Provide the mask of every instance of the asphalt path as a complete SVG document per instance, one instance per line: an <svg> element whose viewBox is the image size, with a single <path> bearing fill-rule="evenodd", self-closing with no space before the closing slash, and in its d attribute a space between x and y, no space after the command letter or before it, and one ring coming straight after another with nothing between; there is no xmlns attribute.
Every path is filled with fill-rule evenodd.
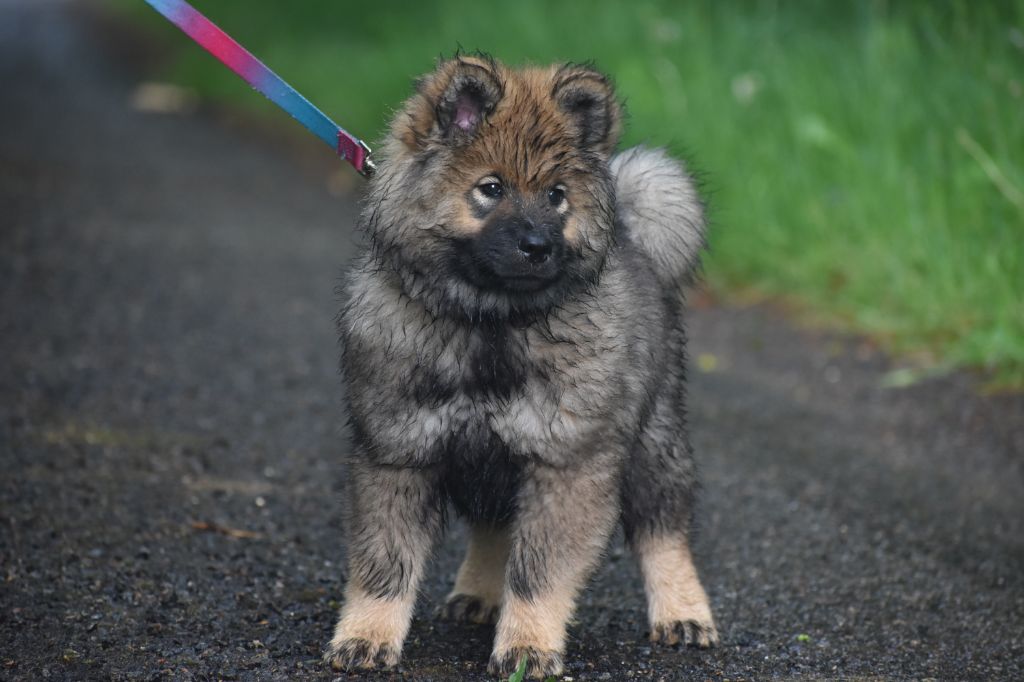
<svg viewBox="0 0 1024 682"><path fill-rule="evenodd" d="M353 196L338 193L345 170L319 150L268 139L207 112L150 114L131 105L141 68L112 38L62 1L0 1L0 532L0 679L335 679L318 658L332 627L344 577L339 460L347 447L334 331L335 283L355 245ZM768 306L727 307L695 293L691 417L703 481L695 553L722 632L722 647L709 652L655 648L646 641L638 570L618 537L582 600L568 648L568 676L576 680L826 678L1024 679L1024 399L1018 395L985 395L967 372L937 376L906 387L887 387L898 364L866 340L798 327ZM455 523L433 563L399 671L367 678L483 680L492 633L489 627L447 624L433 616L457 565L463 530Z"/></svg>

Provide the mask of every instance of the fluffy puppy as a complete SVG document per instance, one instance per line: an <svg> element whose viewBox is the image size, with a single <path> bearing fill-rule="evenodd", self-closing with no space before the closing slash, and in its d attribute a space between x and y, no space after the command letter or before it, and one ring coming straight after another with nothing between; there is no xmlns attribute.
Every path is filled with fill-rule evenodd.
<svg viewBox="0 0 1024 682"><path fill-rule="evenodd" d="M427 75L393 120L379 171L371 182L360 225L370 241L342 285L346 303L339 319L354 445L348 459L347 528L349 570L343 609L324 658L339 670L393 665L398 662L425 566L451 506L471 527L469 547L444 610L450 618L497 623L489 671L507 676L525 655L529 676L541 677L562 672L567 625L577 596L619 521L642 569L653 641L706 647L717 643L716 627L687 544L695 476L684 416L683 284L692 272L705 239L703 207L683 166L661 151L636 148L614 155L623 114L607 77L589 67L572 64L514 70L484 56L457 56Z"/></svg>

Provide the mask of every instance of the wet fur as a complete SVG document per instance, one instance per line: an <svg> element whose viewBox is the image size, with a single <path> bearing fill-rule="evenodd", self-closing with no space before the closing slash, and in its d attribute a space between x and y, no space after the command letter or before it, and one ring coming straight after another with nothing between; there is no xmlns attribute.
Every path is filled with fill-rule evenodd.
<svg viewBox="0 0 1024 682"><path fill-rule="evenodd" d="M683 166L658 150L632 149L613 157L622 114L608 79L588 66L570 65L513 70L485 57L461 57L440 63L394 119L378 175L371 183L361 224L370 246L356 261L343 287L346 303L339 319L354 445L349 463L347 524L350 567L345 606L326 658L338 669L394 664L408 625L406 614L449 504L474 527L472 545L446 610L451 617L498 621L491 671L507 675L525 652L533 677L561 672L567 622L575 599L619 520L640 558L650 605L652 638L673 643L693 629L693 644L710 645L718 637L686 544L696 479L686 432L682 285L693 272L704 235L703 209ZM509 225L550 230L557 247L543 272L558 278L508 287L495 274ZM498 175L508 194L492 211L483 210L472 189L487 175ZM543 199L557 182L566 188L566 201L555 209ZM496 562L487 558L488 551L508 552Z"/></svg>

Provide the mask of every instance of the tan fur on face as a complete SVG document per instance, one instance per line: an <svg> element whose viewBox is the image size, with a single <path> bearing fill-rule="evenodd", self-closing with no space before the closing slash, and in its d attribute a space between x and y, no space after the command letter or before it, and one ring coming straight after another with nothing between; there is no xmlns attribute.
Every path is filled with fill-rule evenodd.
<svg viewBox="0 0 1024 682"><path fill-rule="evenodd" d="M454 587L448 599L460 595L466 595L479 598L483 603L483 608L478 611L475 617L481 620L486 618L490 609L500 605L504 584L504 577L510 544L508 531L493 529L483 526L473 526L471 533L471 537L465 558L458 572Z"/></svg>
<svg viewBox="0 0 1024 682"><path fill-rule="evenodd" d="M457 203L454 209L454 219L446 226L450 232L466 236L478 234L483 228L486 222L474 216L470 206L467 200L462 200Z"/></svg>
<svg viewBox="0 0 1024 682"><path fill-rule="evenodd" d="M571 246L579 246L589 227L587 221L602 216L609 219L610 205L596 203L595 197L605 195L593 187L593 155L608 157L616 144L621 130L621 110L608 79L588 67L569 65L512 69L496 61L474 56L461 56L442 62L436 71L420 80L417 94L409 100L392 125L393 134L413 155L429 150L440 151L448 161L435 195L459 197L463 205L449 212L443 226L454 235L472 235L479 232L483 222L468 208L466 195L482 177L493 175L501 179L511 201L528 201L545 197L548 190L559 184L566 188L568 217L564 236ZM453 142L439 125L438 104L450 96L451 86L468 79L478 82L493 102L488 100L479 129ZM591 115L579 114L579 101L592 102ZM573 216L592 216L585 220Z"/></svg>
<svg viewBox="0 0 1024 682"><path fill-rule="evenodd" d="M351 586L346 591L345 602L331 642L331 648L339 648L346 639L362 639L377 645L386 644L392 647L395 652L400 651L410 625L415 601L415 593L392 599L372 597L357 587Z"/></svg>
<svg viewBox="0 0 1024 682"><path fill-rule="evenodd" d="M648 605L648 616L653 632L659 625L691 621L714 633L715 629L708 598L701 584L685 536L670 536L645 539L637 542L636 547L643 576Z"/></svg>
<svg viewBox="0 0 1024 682"><path fill-rule="evenodd" d="M579 245L580 238L580 234L576 219L571 215L567 220L563 231L563 235L566 241L570 246L575 247Z"/></svg>
<svg viewBox="0 0 1024 682"><path fill-rule="evenodd" d="M570 200L573 196L573 179L583 180L588 170L573 164L576 151L573 119L560 108L552 93L558 71L556 67L513 70L499 65L500 78L504 88L504 95L473 141L456 152L456 165L463 173L484 175L495 172L506 183L523 194L544 192L560 181L568 185ZM586 200L582 195L576 197L577 201Z"/></svg>

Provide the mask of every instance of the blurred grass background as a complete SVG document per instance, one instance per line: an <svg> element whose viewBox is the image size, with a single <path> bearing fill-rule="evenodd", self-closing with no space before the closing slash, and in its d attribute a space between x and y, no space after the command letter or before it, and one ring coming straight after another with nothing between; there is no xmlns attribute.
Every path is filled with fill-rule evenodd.
<svg viewBox="0 0 1024 682"><path fill-rule="evenodd" d="M928 364L984 368L999 385L1024 386L1024 0L996 2L949 1L638 2L387 2L195 0L194 4L346 128L372 141L381 134L392 111L409 95L412 77L431 69L435 59L460 48L486 51L509 63L593 60L614 78L631 114L625 143L666 145L701 170L714 221L706 272L711 288L719 293L777 297L832 325L870 334L898 353L913 353ZM138 0L105 0L173 48L173 58L161 77L289 126L297 126Z"/></svg>

